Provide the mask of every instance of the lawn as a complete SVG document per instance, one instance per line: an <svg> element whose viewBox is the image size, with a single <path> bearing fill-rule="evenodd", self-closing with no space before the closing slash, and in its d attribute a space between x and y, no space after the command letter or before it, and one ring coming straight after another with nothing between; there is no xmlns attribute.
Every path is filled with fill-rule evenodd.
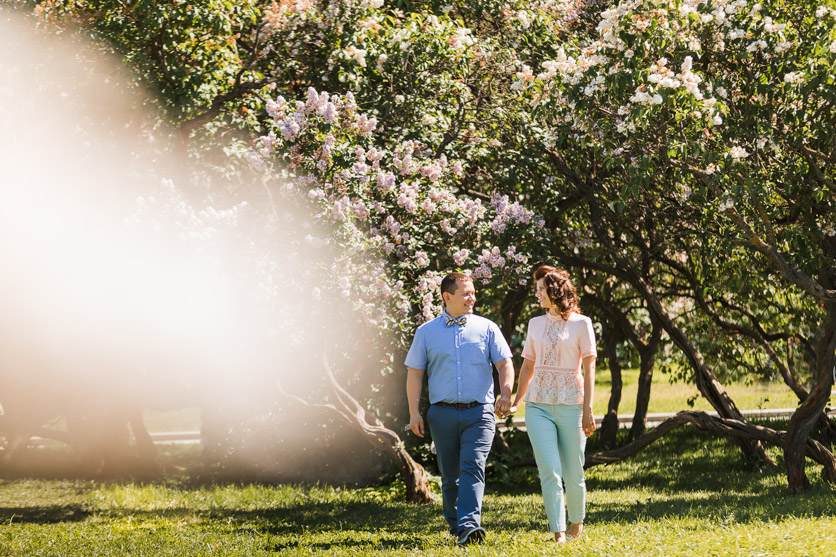
<svg viewBox="0 0 836 557"><path fill-rule="evenodd" d="M398 485L358 489L312 486L199 484L186 474L153 484L68 480L21 479L0 481L0 555L30 556L215 555L486 555L555 555L558 549L547 534L535 469L529 467L491 473L485 500L483 524L490 531L485 545L458 549L445 534L439 503L419 506L404 503ZM743 458L733 441L714 438L688 427L673 432L629 461L587 471L589 495L586 537L558 550L567 555L747 555L833 555L836 544L836 490L820 480L816 469L809 468L813 489L808 495L789 496L782 472L754 469ZM164 458L179 462L196 456L197 447L164 447ZM781 455L772 450L780 464Z"/></svg>
<svg viewBox="0 0 836 557"><path fill-rule="evenodd" d="M657 370L653 378L648 413L676 413L681 410L702 410L709 411L714 410L706 399L700 395L695 385L682 382L671 383L668 377ZM798 400L794 393L783 383L775 382L756 383L750 384L732 383L723 386L740 409L774 409L797 408ZM634 413L638 383L638 369L624 369L622 373L622 394L619 410L619 415L629 415ZM595 415L600 418L606 412L611 391L611 375L607 369L597 370L594 403ZM830 409L836 407L836 396L832 396L829 405ZM524 404L516 415L519 419L524 416Z"/></svg>
<svg viewBox="0 0 836 557"><path fill-rule="evenodd" d="M677 412L684 409L712 410L711 406L699 393L695 385L681 382L671 383L666 376L657 371L654 375L648 412L652 413L667 412ZM782 383L771 382L750 384L734 383L724 386L740 409L772 409L795 408L798 404L797 398L791 390ZM200 412L198 408L188 408L182 410L159 412L147 410L144 414L145 425L150 432L157 432L199 430L201 425ZM637 387L638 369L625 369L622 373L623 386L619 414L625 415L634 414ZM607 408L611 387L611 376L606 368L596 373L595 408L596 416L601 417ZM524 403L516 416L520 418L524 417ZM836 395L830 401L830 408L836 407Z"/></svg>
<svg viewBox="0 0 836 557"><path fill-rule="evenodd" d="M702 397L694 384L681 382L670 383L668 376L656 370L654 374L648 411L652 413L661 412L677 412L684 409L713 410L707 400ZM723 386L740 409L773 409L794 408L798 407L798 398L785 384L778 382L756 382L751 384L731 383ZM622 373L623 387L619 413L630 414L634 413L638 381L638 369L625 369ZM599 413L606 410L611 388L611 375L607 369L597 371L596 379L595 407ZM836 404L836 397L831 397L831 408Z"/></svg>

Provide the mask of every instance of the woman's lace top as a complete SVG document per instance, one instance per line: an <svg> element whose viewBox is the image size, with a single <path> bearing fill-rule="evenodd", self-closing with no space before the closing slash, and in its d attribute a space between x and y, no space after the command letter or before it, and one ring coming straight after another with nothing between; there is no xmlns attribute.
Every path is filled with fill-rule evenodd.
<svg viewBox="0 0 836 557"><path fill-rule="evenodd" d="M548 314L533 318L529 321L526 339L522 355L526 359L534 361L534 373L525 398L527 402L554 404L583 404L584 388L581 361L588 356L597 356L595 336L591 321L588 317L572 312L568 320Z"/></svg>

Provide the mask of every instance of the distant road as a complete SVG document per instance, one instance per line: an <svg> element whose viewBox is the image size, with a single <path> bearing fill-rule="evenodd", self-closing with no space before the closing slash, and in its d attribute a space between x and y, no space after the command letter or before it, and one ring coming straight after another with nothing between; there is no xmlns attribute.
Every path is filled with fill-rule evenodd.
<svg viewBox="0 0 836 557"><path fill-rule="evenodd" d="M754 419L758 420L771 419L789 419L796 410L796 408L786 408L784 409L765 409L743 410L740 412L748 419ZM655 427L667 419L672 417L677 413L647 413L646 427ZM619 428L631 428L634 415L633 414L618 414ZM523 417L513 419L513 425L521 430L525 430L525 421ZM603 417L601 415L596 415L596 424L600 427ZM707 414L717 417L718 413L715 411L706 411ZM830 410L827 414L831 416L836 415L836 410Z"/></svg>
<svg viewBox="0 0 836 557"><path fill-rule="evenodd" d="M201 440L201 431L176 431L174 432L165 432L149 433L155 444L199 444ZM796 409L791 407L784 409L765 409L745 410L741 411L745 418L758 420L767 419L789 419ZM647 413L646 427L655 427L665 420L675 415L675 413ZM619 416L619 428L628 428L632 426L633 414ZM58 442L33 436L30 440L30 445L40 446ZM526 430L524 417L513 419L514 426L522 431ZM595 418L597 425L601 426L602 415ZM717 412L709 410L708 415L718 416ZM832 410L827 413L831 416L836 415L836 410ZM499 426L501 430L509 429L503 424Z"/></svg>

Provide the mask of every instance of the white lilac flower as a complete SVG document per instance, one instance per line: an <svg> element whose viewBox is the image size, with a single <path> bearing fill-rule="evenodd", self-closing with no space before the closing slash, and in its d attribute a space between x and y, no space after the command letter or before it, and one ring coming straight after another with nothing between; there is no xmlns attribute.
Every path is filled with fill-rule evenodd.
<svg viewBox="0 0 836 557"><path fill-rule="evenodd" d="M460 28L449 38L449 43L452 48L460 50L475 43L474 39L471 35L471 30L467 28Z"/></svg>
<svg viewBox="0 0 836 557"><path fill-rule="evenodd" d="M359 49L353 46L350 46L344 51L347 57L352 58L362 67L366 67L366 58L367 50L363 49Z"/></svg>
<svg viewBox="0 0 836 557"><path fill-rule="evenodd" d="M729 210L733 208L734 208L734 201L730 198L726 198L718 207L718 209L722 212Z"/></svg>
<svg viewBox="0 0 836 557"><path fill-rule="evenodd" d="M768 16L764 18L764 29L766 32L773 33L783 31L787 24L778 24L774 23L771 17Z"/></svg>
<svg viewBox="0 0 836 557"><path fill-rule="evenodd" d="M739 146L734 146L729 150L728 154L732 159L737 160L743 159L748 157L749 153L743 147Z"/></svg>
<svg viewBox="0 0 836 557"><path fill-rule="evenodd" d="M787 83L799 83L803 81L803 74L800 72L790 72L784 75L783 81Z"/></svg>

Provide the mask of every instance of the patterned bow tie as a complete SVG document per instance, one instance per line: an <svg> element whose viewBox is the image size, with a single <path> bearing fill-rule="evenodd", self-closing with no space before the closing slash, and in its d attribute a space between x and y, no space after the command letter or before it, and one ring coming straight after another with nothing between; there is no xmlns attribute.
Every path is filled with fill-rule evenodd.
<svg viewBox="0 0 836 557"><path fill-rule="evenodd" d="M451 327L454 323L463 326L467 325L466 324L467 318L466 316L462 316L457 319L450 317L446 317L446 325Z"/></svg>

